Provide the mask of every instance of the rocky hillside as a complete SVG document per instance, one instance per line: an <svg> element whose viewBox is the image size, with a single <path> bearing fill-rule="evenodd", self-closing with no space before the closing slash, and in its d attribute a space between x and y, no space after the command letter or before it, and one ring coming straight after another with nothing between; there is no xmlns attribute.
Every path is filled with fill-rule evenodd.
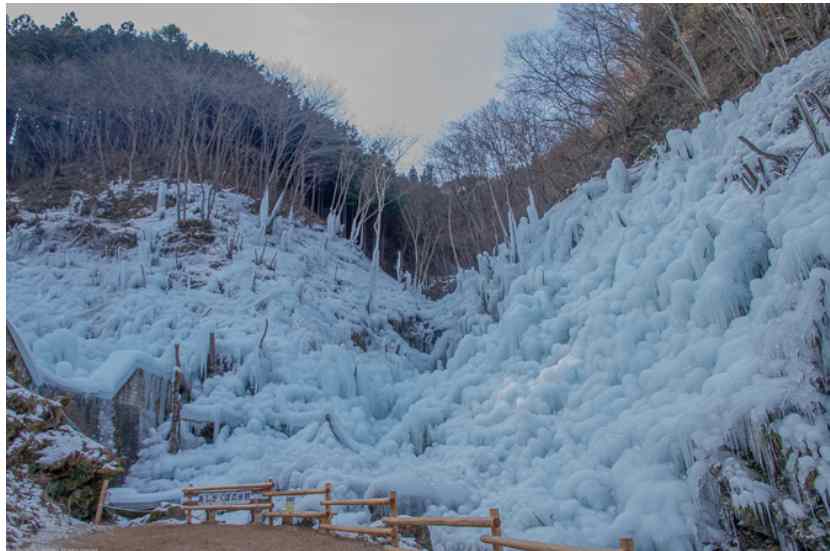
<svg viewBox="0 0 830 551"><path fill-rule="evenodd" d="M63 404L42 397L18 384L14 379L6 377L6 495L7 545L12 548L25 543L41 529L64 530L83 520L93 520L102 484L105 479L112 479L123 473L123 466L111 451L80 433L65 416Z"/></svg>

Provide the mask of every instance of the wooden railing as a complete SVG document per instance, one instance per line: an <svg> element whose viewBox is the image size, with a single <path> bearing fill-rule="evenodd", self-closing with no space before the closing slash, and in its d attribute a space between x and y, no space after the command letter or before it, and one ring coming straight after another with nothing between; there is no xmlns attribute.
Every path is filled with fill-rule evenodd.
<svg viewBox="0 0 830 551"><path fill-rule="evenodd" d="M383 537L388 539L392 548L396 548L399 544L399 534L397 526L387 528L369 527L334 525L329 522L321 525L319 528L333 532L342 532L368 535L378 537ZM384 498L347 499L335 500L327 499L321 504L328 509L333 506L352 506L356 505L375 506L389 506L391 516L397 517L398 513L397 504L397 496L395 491L390 491L388 497Z"/></svg>
<svg viewBox="0 0 830 551"><path fill-rule="evenodd" d="M619 542L619 548L609 549L590 549L554 544L548 544L534 541L490 536L483 536L479 539L484 543L492 545L495 549L504 547L526 551L634 551L634 544L632 538L621 538Z"/></svg>
<svg viewBox="0 0 830 551"><path fill-rule="evenodd" d="M490 528L491 536L496 537L501 536L501 519L497 508L491 508L489 511L489 517L401 517L394 515L383 519L384 523L396 530L400 526L442 526L465 527ZM407 551L397 546L400 544L396 541L390 545L385 547L385 551ZM502 546L497 544L493 544L494 551L502 551Z"/></svg>
<svg viewBox="0 0 830 551"><path fill-rule="evenodd" d="M633 538L624 537L619 540L619 547L611 549L591 549L503 537L502 532L502 522L498 508L490 508L488 517L418 517L398 516L397 493L393 490L385 498L332 499L332 485L328 482L321 488L274 490L270 480L265 483L195 487L191 486L182 490L185 497L183 504L190 525L192 510L206 510L209 522L215 520L215 513L219 511L250 510L253 523L257 512L273 526L275 518L281 518L284 524L291 523L294 518L319 520L319 529L333 533L340 532L360 534L388 539L389 545L385 545L385 551L408 551L400 547L400 526L436 526L482 528L489 528L490 534L481 536L479 541L492 546L493 551L502 551L506 548L524 551L635 551ZM336 525L331 522L335 514L332 508L338 506L388 506L391 514L381 520L387 527L375 527ZM267 502L253 500L244 504L229 504L207 505L192 501L194 497L203 494L227 492L232 491L248 491L258 493L267 498ZM324 495L321 505L324 511L302 511L274 510L273 497Z"/></svg>
<svg viewBox="0 0 830 551"><path fill-rule="evenodd" d="M271 509L262 515L269 519L269 524L273 526L275 518L281 518L283 525L292 524L294 518L317 520L321 526L324 524L330 524L332 519L333 514L330 507L326 507L325 512L307 511L297 511L279 510L275 511L273 508L273 497L287 497L313 495L324 495L326 500L330 500L332 487L330 483L326 483L323 488L284 490L275 490L266 492L263 494L271 499Z"/></svg>

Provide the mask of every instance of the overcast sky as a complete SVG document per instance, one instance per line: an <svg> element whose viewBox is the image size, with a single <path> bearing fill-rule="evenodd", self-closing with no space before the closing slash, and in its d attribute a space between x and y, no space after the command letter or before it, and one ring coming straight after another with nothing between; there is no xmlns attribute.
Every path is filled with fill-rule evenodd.
<svg viewBox="0 0 830 551"><path fill-rule="evenodd" d="M363 131L374 132L389 129L418 137L418 141L401 168L422 160L423 152L439 133L442 125L481 105L497 93L497 84L504 72L504 40L512 34L552 25L555 8L549 5L254 5L241 6L223 5L31 5L8 5L10 18L27 12L40 24L53 25L66 11L75 11L83 27L94 27L108 22L116 29L122 21L132 20L140 30L156 29L167 23L175 23L192 39L222 50L253 51L264 61L279 62L287 60L309 74L331 79L343 90L349 119Z"/></svg>

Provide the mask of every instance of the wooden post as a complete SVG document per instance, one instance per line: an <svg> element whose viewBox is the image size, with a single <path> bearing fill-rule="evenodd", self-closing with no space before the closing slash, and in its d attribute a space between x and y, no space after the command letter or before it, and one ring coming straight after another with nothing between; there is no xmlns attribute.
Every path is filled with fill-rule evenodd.
<svg viewBox="0 0 830 551"><path fill-rule="evenodd" d="M207 371L207 375L209 376L215 373L217 359L216 342L215 332L210 332L209 345L208 360Z"/></svg>
<svg viewBox="0 0 830 551"><path fill-rule="evenodd" d="M332 485L330 482L326 482L324 487L325 489L324 499L326 503L324 506L326 516L324 524L332 524L332 507L329 502L332 501Z"/></svg>
<svg viewBox="0 0 830 551"><path fill-rule="evenodd" d="M168 443L168 452L171 454L176 454L179 450L179 439L180 421L181 405L178 399L178 395L176 394L174 399L172 416L171 417L171 426Z"/></svg>
<svg viewBox="0 0 830 551"><path fill-rule="evenodd" d="M293 526L293 516L289 513L293 513L295 510L295 496L289 496L285 498L285 511L290 514L282 517L282 526Z"/></svg>
<svg viewBox="0 0 830 551"><path fill-rule="evenodd" d="M187 523L188 525L192 524L192 512L191 508L186 510L186 515ZM184 494L184 499L189 501L191 499L188 494ZM189 488L191 488L194 486L190 483Z"/></svg>
<svg viewBox="0 0 830 551"><path fill-rule="evenodd" d="M180 343L174 343L175 357L175 364L172 371L172 376L170 381L169 402L169 406L171 414L172 415L174 401L178 392L177 384L179 379L178 374L179 373L181 364L180 359Z"/></svg>
<svg viewBox="0 0 830 551"><path fill-rule="evenodd" d="M178 453L179 449L179 441L180 419L181 407L179 389L181 377L180 344L176 342L175 347L175 359L176 365L174 369L174 375L171 381L171 427L168 439L168 452L172 454Z"/></svg>
<svg viewBox="0 0 830 551"><path fill-rule="evenodd" d="M393 517L397 517L398 513L397 496L396 491L392 490L389 492L390 508L390 515ZM390 542L393 547L398 547L400 543L399 530L397 525L392 525L392 534L390 538Z"/></svg>
<svg viewBox="0 0 830 551"><path fill-rule="evenodd" d="M490 508L489 510L491 535L495 537L501 537L502 533L501 526L501 521L499 511L497 508ZM503 551L503 545L493 544L493 551Z"/></svg>
<svg viewBox="0 0 830 551"><path fill-rule="evenodd" d="M109 479L104 479L101 488L95 516L95 524L97 525L101 523L103 512L104 503L106 499L107 491L108 491Z"/></svg>
<svg viewBox="0 0 830 551"><path fill-rule="evenodd" d="M633 538L627 537L622 537L619 541L621 551L635 551L635 547Z"/></svg>
<svg viewBox="0 0 830 551"><path fill-rule="evenodd" d="M269 512L273 512L274 508L273 497L268 495L269 505ZM267 482L270 486L269 491L274 491L274 484L272 479L268 479ZM273 515L268 517L269 525L274 526L274 519Z"/></svg>

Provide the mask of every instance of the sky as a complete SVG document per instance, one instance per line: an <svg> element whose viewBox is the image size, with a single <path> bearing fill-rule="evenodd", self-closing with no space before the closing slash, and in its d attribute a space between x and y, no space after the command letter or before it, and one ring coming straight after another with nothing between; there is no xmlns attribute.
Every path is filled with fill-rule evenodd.
<svg viewBox="0 0 830 551"><path fill-rule="evenodd" d="M343 93L347 117L364 133L395 131L418 139L402 163L402 168L422 164L427 148L438 136L443 125L478 107L499 93L497 85L504 74L505 39L514 34L552 26L556 9L550 5L345 5L200 5L10 4L6 5L10 18L27 12L38 24L53 25L66 12L74 10L84 28L109 23L116 29L123 21L132 20L140 31L156 29L168 23L176 23L191 39L221 50L254 51L262 61L280 64L287 61L309 75L332 81Z"/></svg>

